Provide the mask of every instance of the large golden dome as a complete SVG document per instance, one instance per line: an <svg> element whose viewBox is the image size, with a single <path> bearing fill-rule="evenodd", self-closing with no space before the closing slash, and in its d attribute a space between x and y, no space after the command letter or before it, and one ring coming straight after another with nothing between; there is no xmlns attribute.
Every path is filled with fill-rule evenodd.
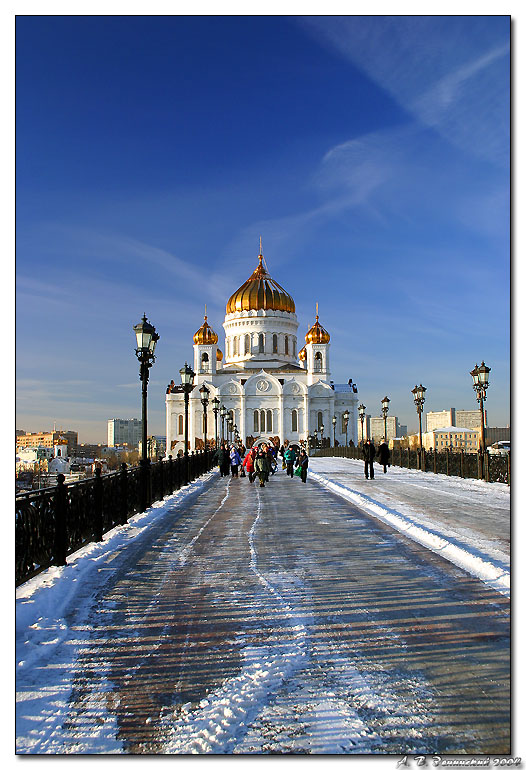
<svg viewBox="0 0 526 770"><path fill-rule="evenodd" d="M226 305L226 314L251 310L274 310L295 313L295 305L292 298L277 282L273 280L263 264L263 257L260 247L259 264L247 281L231 296Z"/></svg>
<svg viewBox="0 0 526 770"><path fill-rule="evenodd" d="M318 310L318 306L316 306L316 320L313 326L310 328L305 337L306 344L312 343L325 344L329 343L330 339L329 333L323 328L319 322Z"/></svg>
<svg viewBox="0 0 526 770"><path fill-rule="evenodd" d="M204 345L217 344L218 340L218 336L214 330L210 327L207 321L207 317L205 313L204 320L202 325L193 336L194 343Z"/></svg>

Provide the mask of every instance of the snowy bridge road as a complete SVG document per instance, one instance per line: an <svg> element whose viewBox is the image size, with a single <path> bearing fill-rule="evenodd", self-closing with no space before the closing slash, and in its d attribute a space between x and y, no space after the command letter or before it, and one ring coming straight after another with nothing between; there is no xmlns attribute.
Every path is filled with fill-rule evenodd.
<svg viewBox="0 0 526 770"><path fill-rule="evenodd" d="M82 584L81 595L64 606L64 638L18 679L21 702L18 723L19 753L354 753L359 754L456 753L509 754L509 600L474 577L374 519L311 479L306 485L280 472L262 489L244 479L211 477L202 492L178 506L165 500L164 511L139 539L99 560L96 579ZM30 702L43 698L40 713Z"/></svg>

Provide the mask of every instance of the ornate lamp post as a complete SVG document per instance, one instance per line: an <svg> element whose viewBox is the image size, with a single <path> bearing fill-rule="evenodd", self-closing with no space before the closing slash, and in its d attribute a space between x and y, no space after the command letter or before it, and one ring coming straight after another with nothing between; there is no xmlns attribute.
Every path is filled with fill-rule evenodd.
<svg viewBox="0 0 526 770"><path fill-rule="evenodd" d="M215 449L218 450L218 426L217 422L220 402L216 395L212 401L213 407L215 426Z"/></svg>
<svg viewBox="0 0 526 770"><path fill-rule="evenodd" d="M321 444L321 448L323 448L323 441L324 425L322 424L319 429L321 437L320 440Z"/></svg>
<svg viewBox="0 0 526 770"><path fill-rule="evenodd" d="M180 371L181 379L184 392L185 414L185 445L184 449L185 465L185 471L186 483L189 484L189 469L188 446L188 422L189 400L189 393L193 390L195 373L189 365L185 362L185 366Z"/></svg>
<svg viewBox="0 0 526 770"><path fill-rule="evenodd" d="M227 440L230 445L231 442L231 437L233 425L233 420L229 417L227 421Z"/></svg>
<svg viewBox="0 0 526 770"><path fill-rule="evenodd" d="M203 406L204 414L204 449L206 454L207 448L207 408L209 400L210 391L204 383L199 390L201 397L201 402Z"/></svg>
<svg viewBox="0 0 526 770"><path fill-rule="evenodd" d="M415 404L419 418L419 454L418 463L419 469L422 469L422 419L423 405L425 401L425 396L426 388L422 384L418 385L411 391L413 395Z"/></svg>
<svg viewBox="0 0 526 770"><path fill-rule="evenodd" d="M366 407L363 403L358 407L358 411L361 424L361 443L363 446L364 436L364 421L366 409Z"/></svg>
<svg viewBox="0 0 526 770"><path fill-rule="evenodd" d="M349 413L347 409L343 414L344 425L345 433L345 438L346 444L345 442L346 448L348 445L348 431Z"/></svg>
<svg viewBox="0 0 526 770"><path fill-rule="evenodd" d="M485 365L483 360L480 366L476 364L474 369L470 373L473 379L473 387L475 391L477 400L479 404L481 416L481 444L480 451L482 476L485 476L485 466L486 448L485 431L484 408L484 402L486 399L486 392L489 385L489 373L491 369Z"/></svg>
<svg viewBox="0 0 526 770"><path fill-rule="evenodd" d="M337 420L336 416L333 416L332 420L333 430L333 447L337 446L336 445L335 434Z"/></svg>
<svg viewBox="0 0 526 770"><path fill-rule="evenodd" d="M390 400L386 395L382 401L382 412L384 420L384 439L387 443L387 416L389 409Z"/></svg>
<svg viewBox="0 0 526 770"><path fill-rule="evenodd" d="M154 326L150 324L144 314L141 322L134 326L137 346L135 352L140 364L140 379L142 383L142 448L140 464L142 468L142 489L141 512L149 506L149 485L148 481L149 463L147 452L147 390L149 375L149 369L155 360L155 347L159 337Z"/></svg>
<svg viewBox="0 0 526 770"><path fill-rule="evenodd" d="M318 431L316 428L314 431L314 436L315 446L317 449L318 443Z"/></svg>
<svg viewBox="0 0 526 770"><path fill-rule="evenodd" d="M225 420L227 412L226 408L223 404L220 409L221 425L221 441L223 442L225 439Z"/></svg>

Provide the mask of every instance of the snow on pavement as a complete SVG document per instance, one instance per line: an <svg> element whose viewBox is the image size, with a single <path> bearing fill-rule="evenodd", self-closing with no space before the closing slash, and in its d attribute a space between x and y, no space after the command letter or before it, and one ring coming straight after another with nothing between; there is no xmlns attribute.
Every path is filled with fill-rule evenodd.
<svg viewBox="0 0 526 770"><path fill-rule="evenodd" d="M475 576L505 596L510 596L510 560L509 543L510 521L510 489L507 485L422 472L393 466L384 474L380 466L375 464L375 479L365 480L362 461L344 458L312 457L309 464L310 476L331 491L352 502L366 512Z"/></svg>
<svg viewBox="0 0 526 770"><path fill-rule="evenodd" d="M141 540L148 534L155 523L204 490L211 479L217 476L217 471L211 471L152 506L144 512L131 517L126 525L118 526L104 535L103 542L90 543L68 557L68 566L49 568L16 589L16 635L17 693L16 728L18 753L54 753L58 748L51 737L61 724L66 713L75 671L75 662L82 646L88 643L92 630L87 619L94 595L104 585L110 574L108 567L118 554L134 545L141 548ZM99 727L90 731L90 751L109 753L122 753L121 745L113 737L115 733L113 718L107 712L102 692L97 706ZM75 616L75 631L71 627L71 613Z"/></svg>

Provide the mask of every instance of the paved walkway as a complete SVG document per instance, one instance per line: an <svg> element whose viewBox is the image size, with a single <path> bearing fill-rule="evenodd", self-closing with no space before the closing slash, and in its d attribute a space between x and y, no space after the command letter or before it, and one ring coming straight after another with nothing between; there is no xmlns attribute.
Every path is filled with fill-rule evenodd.
<svg viewBox="0 0 526 770"><path fill-rule="evenodd" d="M99 568L108 572L103 589L94 597L88 617L79 618L73 605L67 608L66 624L83 632L88 624L92 630L88 643L79 642L73 690L65 718L37 752L95 753L100 750L101 707L117 752L140 754L181 753L496 753L509 753L509 601L458 568L378 522L311 479L306 485L279 472L262 490L245 479L212 479L205 492L172 515L168 512L137 545L106 558Z"/></svg>
<svg viewBox="0 0 526 770"><path fill-rule="evenodd" d="M452 477L393 466L384 475L382 466L375 463L375 480L365 480L363 462L342 458L314 458L310 462L310 467L319 479L334 481L361 496L364 503L373 500L390 510L397 511L432 531L440 533L449 539L472 549L476 548L480 554L510 567L510 488L504 484L489 484L477 480Z"/></svg>

